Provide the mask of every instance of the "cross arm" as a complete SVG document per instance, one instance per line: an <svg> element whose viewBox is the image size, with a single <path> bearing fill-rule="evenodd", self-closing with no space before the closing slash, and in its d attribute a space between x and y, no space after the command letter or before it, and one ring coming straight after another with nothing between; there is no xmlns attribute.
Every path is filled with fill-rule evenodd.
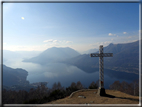
<svg viewBox="0 0 142 107"><path fill-rule="evenodd" d="M113 53L100 53L102 54L98 53L92 53L91 52L90 57L113 57Z"/></svg>

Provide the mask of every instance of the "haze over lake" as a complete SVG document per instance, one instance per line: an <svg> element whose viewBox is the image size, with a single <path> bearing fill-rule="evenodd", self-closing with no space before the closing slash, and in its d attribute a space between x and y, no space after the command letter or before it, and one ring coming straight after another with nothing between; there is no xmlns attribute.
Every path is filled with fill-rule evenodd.
<svg viewBox="0 0 142 107"><path fill-rule="evenodd" d="M85 87L87 87L92 83L90 82L94 81L96 82L99 78L99 71L92 73L87 73L84 71L80 69L75 66L62 63L50 63L43 65L32 63L22 62L23 59L21 58L17 58L19 59L11 59L4 62L4 64L12 68L21 68L26 70L27 72L28 70L28 75L27 79L30 83L39 82L48 82L48 87L51 88L54 83L60 82L62 86L67 87L68 85L69 87L72 82L76 82L80 81ZM113 83L114 81L118 80L122 82L122 81L131 82L131 80L127 79L128 78L124 79L111 75L107 74L107 71L104 70L104 74L105 88L109 88L109 85ZM116 72L115 70L114 72ZM123 73L122 74L123 76Z"/></svg>

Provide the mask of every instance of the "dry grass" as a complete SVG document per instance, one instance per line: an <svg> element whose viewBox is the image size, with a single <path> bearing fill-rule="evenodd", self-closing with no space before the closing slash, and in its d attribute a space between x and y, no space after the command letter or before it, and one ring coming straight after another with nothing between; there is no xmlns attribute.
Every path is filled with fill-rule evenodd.
<svg viewBox="0 0 142 107"><path fill-rule="evenodd" d="M128 95L128 94L118 91L110 90L106 90L106 94L109 96L103 96L103 97L98 95L97 93L97 89L93 89L91 90L86 90L74 93L71 97L68 97L54 101L46 103L47 104L139 104L139 97L137 96ZM78 96L84 96L87 98L78 98Z"/></svg>

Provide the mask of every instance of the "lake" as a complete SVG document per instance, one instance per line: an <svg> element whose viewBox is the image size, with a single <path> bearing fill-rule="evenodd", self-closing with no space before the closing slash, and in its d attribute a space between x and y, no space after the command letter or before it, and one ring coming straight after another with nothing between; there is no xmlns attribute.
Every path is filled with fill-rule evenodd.
<svg viewBox="0 0 142 107"><path fill-rule="evenodd" d="M22 58L20 59L10 59L4 62L5 65L12 68L20 68L24 69L29 72L28 73L27 79L30 83L39 82L48 82L48 87L51 88L54 83L60 82L62 86L66 87L70 86L72 82L76 82L80 81L83 85L84 87L88 87L92 82L92 81L96 82L99 78L99 71L94 72L92 73L88 73L82 70L75 66L62 63L49 63L45 65L41 65L32 63L22 62L23 59ZM105 68L104 73L104 86L105 88L109 88L109 84L110 86L114 81L118 81L119 80L120 82L125 81L130 83L131 82L136 79L138 79L138 75L130 73L121 72L117 72L112 70L106 70Z"/></svg>

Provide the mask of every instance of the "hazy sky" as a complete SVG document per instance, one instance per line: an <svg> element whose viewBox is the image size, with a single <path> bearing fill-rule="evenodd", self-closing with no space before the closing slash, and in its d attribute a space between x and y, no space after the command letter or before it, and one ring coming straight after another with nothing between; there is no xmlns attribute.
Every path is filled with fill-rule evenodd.
<svg viewBox="0 0 142 107"><path fill-rule="evenodd" d="M139 3L4 3L3 6L3 49L7 50L16 51L34 51L32 50L41 51L48 49L46 48L55 47L70 47L80 52L85 51L89 49L95 48L99 48L99 45L103 45L106 46L110 43L125 43L134 41L139 39Z"/></svg>

